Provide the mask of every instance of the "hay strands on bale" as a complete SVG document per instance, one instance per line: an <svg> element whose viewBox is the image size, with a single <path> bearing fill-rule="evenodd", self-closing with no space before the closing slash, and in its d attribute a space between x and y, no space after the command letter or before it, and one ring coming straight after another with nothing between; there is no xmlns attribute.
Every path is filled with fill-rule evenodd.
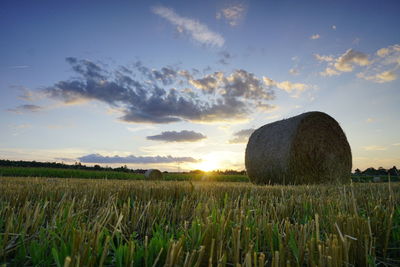
<svg viewBox="0 0 400 267"><path fill-rule="evenodd" d="M338 122L330 116L324 113L315 111L301 114L297 116L268 124L265 125L253 132L249 139L246 149L245 158L245 164L248 175L252 182L258 184L307 184L330 183L345 183L350 182L350 176L352 164L352 158L350 146L345 135Z"/></svg>
<svg viewBox="0 0 400 267"><path fill-rule="evenodd" d="M163 179L163 176L161 171L157 169L150 169L146 171L144 175L145 175L146 179L153 180L159 180Z"/></svg>

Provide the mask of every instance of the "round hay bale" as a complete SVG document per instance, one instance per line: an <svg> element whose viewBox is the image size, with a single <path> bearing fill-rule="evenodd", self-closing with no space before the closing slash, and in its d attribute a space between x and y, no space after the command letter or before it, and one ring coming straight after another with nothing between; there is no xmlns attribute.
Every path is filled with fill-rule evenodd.
<svg viewBox="0 0 400 267"><path fill-rule="evenodd" d="M147 179L155 180L159 180L163 178L163 176L160 170L156 169L150 169L146 171L145 174L144 174Z"/></svg>
<svg viewBox="0 0 400 267"><path fill-rule="evenodd" d="M305 184L328 183L343 183L350 182L350 177L352 165L352 158L350 146L343 131L337 121L325 113L319 112L307 112L294 117L265 125L253 132L249 139L246 149L245 158L245 164L248 176L253 183L260 184Z"/></svg>

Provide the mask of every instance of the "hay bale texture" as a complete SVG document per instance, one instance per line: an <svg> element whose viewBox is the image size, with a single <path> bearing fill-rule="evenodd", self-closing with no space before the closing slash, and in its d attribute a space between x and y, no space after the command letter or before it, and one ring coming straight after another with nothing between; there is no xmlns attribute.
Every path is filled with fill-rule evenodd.
<svg viewBox="0 0 400 267"><path fill-rule="evenodd" d="M154 180L159 180L163 178L163 176L160 170L156 169L150 169L145 172L145 176L147 179Z"/></svg>
<svg viewBox="0 0 400 267"><path fill-rule="evenodd" d="M245 164L248 176L253 183L260 184L305 184L328 183L345 183L350 181L350 177L352 164L352 158L350 146L343 131L337 121L325 113L319 112L307 112L294 117L265 125L253 132L249 139L246 149L245 160Z"/></svg>

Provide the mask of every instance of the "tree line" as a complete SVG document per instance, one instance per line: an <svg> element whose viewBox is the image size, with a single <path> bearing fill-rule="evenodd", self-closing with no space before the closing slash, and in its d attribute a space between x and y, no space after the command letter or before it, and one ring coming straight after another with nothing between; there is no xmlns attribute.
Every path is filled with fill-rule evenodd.
<svg viewBox="0 0 400 267"><path fill-rule="evenodd" d="M89 166L84 165L79 162L75 162L74 164L68 164L56 162L48 162L26 161L0 160L0 166L9 167L33 167L48 168L71 169L87 170L108 171L114 171L132 173L145 173L146 169L131 169L124 165L120 167L113 168L109 166L103 167L99 165Z"/></svg>
<svg viewBox="0 0 400 267"><path fill-rule="evenodd" d="M396 166L391 167L393 168L388 169L382 168L384 167L380 167L377 169L370 167L368 168L363 171L357 168L354 172L355 175L359 175L376 176L388 175L393 176L399 176L400 172L396 167Z"/></svg>
<svg viewBox="0 0 400 267"><path fill-rule="evenodd" d="M0 160L0 166L9 167L36 167L49 168L72 169L88 170L109 171L114 171L130 173L140 173L142 174L146 172L146 169L130 169L125 165L118 167L113 168L109 166L103 167L99 165L89 166L84 165L79 162L75 162L74 164L68 164L56 162L48 162L26 161ZM358 168L354 171L354 175L379 176L387 175L394 176L400 176L400 171L394 165L391 169L387 169L380 167L377 169L370 167L362 171ZM243 170L241 171L231 170L215 170L210 173L222 175L245 175L247 171ZM198 170L193 170L188 173L199 174L204 173L204 171Z"/></svg>

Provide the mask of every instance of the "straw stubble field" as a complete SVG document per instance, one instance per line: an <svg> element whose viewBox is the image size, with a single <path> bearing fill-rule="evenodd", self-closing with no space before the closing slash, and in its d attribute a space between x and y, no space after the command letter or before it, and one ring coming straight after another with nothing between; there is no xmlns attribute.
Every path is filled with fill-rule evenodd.
<svg viewBox="0 0 400 267"><path fill-rule="evenodd" d="M75 179L15 178L0 177L0 266L191 266L359 266L385 264L394 266L400 264L400 209L399 205L400 184L360 184L336 186L319 185L311 186L257 186L247 183L102 180Z"/></svg>

